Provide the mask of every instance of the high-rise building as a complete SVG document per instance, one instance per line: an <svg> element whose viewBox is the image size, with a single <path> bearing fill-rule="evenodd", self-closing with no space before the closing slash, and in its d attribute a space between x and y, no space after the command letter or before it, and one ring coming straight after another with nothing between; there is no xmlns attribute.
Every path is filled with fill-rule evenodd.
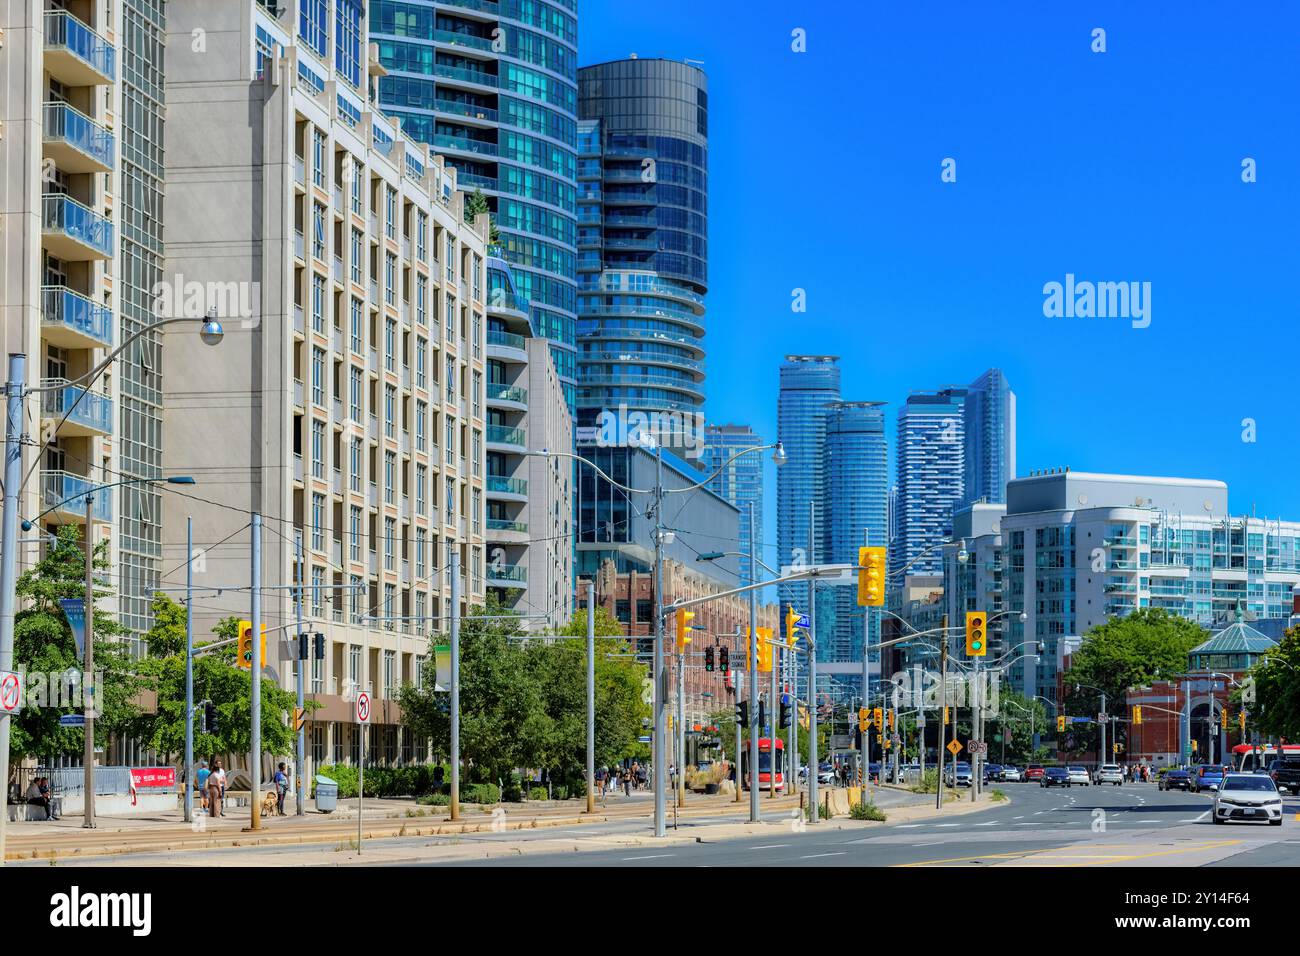
<svg viewBox="0 0 1300 956"><path fill-rule="evenodd" d="M527 302L518 295L510 266L498 256L488 255L487 337L486 498L487 589L505 606L520 613L529 629L550 630L568 621L573 592L572 555L572 460L525 454L531 448L571 455L573 448L573 424L546 340L532 336Z"/></svg>
<svg viewBox="0 0 1300 956"><path fill-rule="evenodd" d="M167 5L168 112L165 274L201 300L222 289L226 338L216 350L199 345L192 329L166 334L164 467L183 468L201 484L197 497L165 496L164 536L171 553L184 554L186 515L194 516L196 586L248 585L251 513L263 514L261 602L270 664L285 687L293 680L295 654L282 638L303 624L325 635L325 658L311 660L306 689L320 705L308 721L308 774L320 762L357 761L361 740L347 697L366 688L375 700L366 753L381 762L424 757L426 745L402 730L396 696L403 683L419 680L430 653L430 634L445 634L451 606L451 554L461 562L461 613L485 598L486 215L466 224L456 172L381 114L368 80L383 68L368 56L362 8L350 0L297 2L284 9L247 1L170 0ZM230 592L230 600L196 602L196 634L207 634L217 619L247 610L247 592ZM184 564L172 562L166 585L184 583Z"/></svg>
<svg viewBox="0 0 1300 956"><path fill-rule="evenodd" d="M703 299L707 290L707 84L704 72L691 64L665 59L627 59L585 67L578 71L580 124L579 129L579 425L594 425L601 412L668 416L656 429L662 435L681 429L681 437L664 441L691 456L698 455L702 428L699 414L704 401Z"/></svg>
<svg viewBox="0 0 1300 956"><path fill-rule="evenodd" d="M896 461L898 494L897 537L889 556L891 580L899 579L904 568L913 575L941 573L941 562L937 547L951 535L952 509L961 501L964 469L964 388L946 388L938 391L912 393L898 412Z"/></svg>
<svg viewBox="0 0 1300 956"><path fill-rule="evenodd" d="M1007 482L1016 476L1016 398L1001 369L993 368L986 371L967 387L963 415L964 441L964 475L962 504L969 505L977 502L1004 503Z"/></svg>
<svg viewBox="0 0 1300 956"><path fill-rule="evenodd" d="M837 356L787 355L779 370L778 437L787 455L787 464L777 471L777 523L778 565L782 567L828 560L822 530L825 526L825 502L823 469L828 406L840 401L840 372ZM782 616L788 606L793 605L802 612L807 610L808 586L801 583L784 584L778 590ZM818 509L815 528L810 529L810 505Z"/></svg>
<svg viewBox="0 0 1300 956"><path fill-rule="evenodd" d="M709 483L710 489L737 507L740 513L738 545L719 549L749 554L752 541L758 543L754 553L759 561L763 561L763 480L764 456L757 452L741 455L728 463L729 459L746 449L766 444L748 425L729 425L706 426L704 452L700 462L703 473L713 476ZM748 516L752 506L754 517L754 538L750 537Z"/></svg>
<svg viewBox="0 0 1300 956"><path fill-rule="evenodd" d="M132 372L115 367L92 379L87 377L126 332L125 309L135 321L149 310L149 268L134 257L142 245L156 252L157 227L143 207L156 197L155 160L161 145L149 138L149 109L134 113L141 84L156 93L157 70L129 78L133 88L127 90L119 38L127 38L131 66L147 45L149 25L137 22L141 4L84 0L56 7L30 2L5 4L0 62L5 76L5 114L0 146L0 207L6 211L0 237L0 303L6 353L26 355L25 386L31 389L23 411L22 486L16 490L19 515L45 529L86 524L86 491L119 480L121 447L115 440L119 425L119 392L139 382ZM155 542L132 541L130 564L121 563L121 535L113 533L115 488L94 494L86 536L93 542L109 542L112 567L136 595L141 552L156 558ZM20 574L39 559L37 536L25 534L17 559ZM132 360L143 362L155 358L146 342ZM148 458L132 438L127 453ZM151 463L132 460L132 467L147 471ZM143 622L133 613L127 621L138 628ZM124 225L131 239L118 245ZM143 145L146 156L132 154Z"/></svg>
<svg viewBox="0 0 1300 956"><path fill-rule="evenodd" d="M460 189L483 191L499 232L500 256L511 264L519 296L530 302L533 333L550 341L553 359L572 409L576 376L575 324L577 315L575 190L577 94L577 17L575 0L409 0L370 0L369 39L378 44L382 75L378 79L380 109L398 119L406 136L434 147L457 170ZM323 4L326 0L300 0L299 5Z"/></svg>
<svg viewBox="0 0 1300 956"><path fill-rule="evenodd" d="M832 563L857 564L859 548L865 545L886 546L888 498L888 463L883 402L833 402L826 409L826 428L823 463L826 549L823 560ZM823 604L819 602L819 669L835 681L856 688L861 687L866 611L857 605L857 588L841 586L824 588L834 609L832 620L823 624L820 614ZM877 614L871 616L871 642L879 643L879 623Z"/></svg>

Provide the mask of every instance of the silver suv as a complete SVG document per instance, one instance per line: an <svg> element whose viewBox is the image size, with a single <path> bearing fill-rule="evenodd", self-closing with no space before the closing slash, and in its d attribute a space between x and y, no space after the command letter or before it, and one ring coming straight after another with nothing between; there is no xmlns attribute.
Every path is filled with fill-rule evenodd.
<svg viewBox="0 0 1300 956"><path fill-rule="evenodd" d="M1124 779L1123 771L1119 765L1115 764L1103 764L1095 771L1093 782L1097 784L1110 783L1117 786L1122 786Z"/></svg>

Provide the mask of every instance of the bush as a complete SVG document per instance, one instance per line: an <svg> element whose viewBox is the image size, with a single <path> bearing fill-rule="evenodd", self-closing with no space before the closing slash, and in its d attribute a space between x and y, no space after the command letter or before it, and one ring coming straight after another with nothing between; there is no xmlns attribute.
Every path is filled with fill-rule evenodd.
<svg viewBox="0 0 1300 956"><path fill-rule="evenodd" d="M542 786L529 787L528 794L528 799L531 800L543 801L548 800L549 796L547 789Z"/></svg>
<svg viewBox="0 0 1300 956"><path fill-rule="evenodd" d="M317 774L336 781L338 785L338 798L355 798L357 794L357 773L356 768L348 765L322 765L317 769ZM315 783L313 778L313 796L315 789Z"/></svg>
<svg viewBox="0 0 1300 956"><path fill-rule="evenodd" d="M936 768L926 770L920 781L911 787L912 792L919 793L936 793L938 788L938 772Z"/></svg>
<svg viewBox="0 0 1300 956"><path fill-rule="evenodd" d="M420 796L416 798L417 803L424 805L435 806L448 806L450 802L450 798L447 794L437 793Z"/></svg>
<svg viewBox="0 0 1300 956"><path fill-rule="evenodd" d="M887 815L876 805L872 802L860 801L851 807L849 815L851 819L858 820L884 822Z"/></svg>
<svg viewBox="0 0 1300 956"><path fill-rule="evenodd" d="M1006 801L1008 799L1006 793L999 789L994 789L990 791L990 799L994 802Z"/></svg>
<svg viewBox="0 0 1300 956"><path fill-rule="evenodd" d="M569 788L564 785L556 785L553 789L553 796L555 800L567 800L569 797Z"/></svg>
<svg viewBox="0 0 1300 956"><path fill-rule="evenodd" d="M496 784L486 783L478 783L465 788L462 795L463 802L487 805L492 805L501 802L501 789Z"/></svg>

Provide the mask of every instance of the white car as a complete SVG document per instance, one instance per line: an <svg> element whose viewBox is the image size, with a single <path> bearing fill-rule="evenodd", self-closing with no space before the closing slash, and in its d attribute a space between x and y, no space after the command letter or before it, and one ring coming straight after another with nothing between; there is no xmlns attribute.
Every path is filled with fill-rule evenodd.
<svg viewBox="0 0 1300 956"><path fill-rule="evenodd" d="M1003 782L1020 782L1022 779L1021 771L1017 768L1013 766L1003 766L999 779Z"/></svg>
<svg viewBox="0 0 1300 956"><path fill-rule="evenodd" d="M1280 826L1282 822L1282 800L1272 780L1267 776L1260 774L1228 773L1223 778L1214 796L1212 814L1215 825L1231 821L1260 821L1267 820L1270 825Z"/></svg>
<svg viewBox="0 0 1300 956"><path fill-rule="evenodd" d="M1070 765L1066 767L1070 785L1080 784L1087 787L1090 783L1090 779L1086 768L1078 765Z"/></svg>
<svg viewBox="0 0 1300 956"><path fill-rule="evenodd" d="M921 768L919 764L905 764L900 767L900 780L904 783L909 783L919 782L921 778Z"/></svg>
<svg viewBox="0 0 1300 956"><path fill-rule="evenodd" d="M1106 783L1110 783L1117 786L1122 786L1124 777L1122 769L1116 764L1106 764L1099 767L1094 776L1093 782L1098 785Z"/></svg>

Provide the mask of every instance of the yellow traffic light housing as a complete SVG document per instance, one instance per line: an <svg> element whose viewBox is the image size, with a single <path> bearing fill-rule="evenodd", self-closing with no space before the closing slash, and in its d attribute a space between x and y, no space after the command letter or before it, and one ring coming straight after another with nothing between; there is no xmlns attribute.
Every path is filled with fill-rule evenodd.
<svg viewBox="0 0 1300 956"><path fill-rule="evenodd" d="M858 713L858 727L859 731L866 732L870 725L869 709L865 707L861 707Z"/></svg>
<svg viewBox="0 0 1300 956"><path fill-rule="evenodd" d="M239 625L236 663L239 668L251 670L253 655L252 632L252 622L247 620L240 620ZM260 624L261 638L260 643L261 661L264 667L268 662L266 652L266 624Z"/></svg>
<svg viewBox="0 0 1300 956"><path fill-rule="evenodd" d="M772 632L771 628L760 627L757 629L759 642L757 651L759 672L771 673L773 665L773 647L771 643Z"/></svg>
<svg viewBox="0 0 1300 956"><path fill-rule="evenodd" d="M965 621L966 653L968 657L982 657L987 655L987 616L983 611L966 612Z"/></svg>
<svg viewBox="0 0 1300 956"><path fill-rule="evenodd" d="M859 606L884 606L885 599L886 547L860 547L859 553L858 596L857 602Z"/></svg>
<svg viewBox="0 0 1300 956"><path fill-rule="evenodd" d="M679 608L676 613L676 636L678 653L685 653L686 645L691 642L690 631L690 621L695 617L695 612Z"/></svg>
<svg viewBox="0 0 1300 956"><path fill-rule="evenodd" d="M1142 724L1142 709L1141 705L1134 705L1132 708L1132 716L1131 723L1135 726Z"/></svg>
<svg viewBox="0 0 1300 956"><path fill-rule="evenodd" d="M1058 732L1064 732L1066 728L1066 716L1057 716L1057 728Z"/></svg>

